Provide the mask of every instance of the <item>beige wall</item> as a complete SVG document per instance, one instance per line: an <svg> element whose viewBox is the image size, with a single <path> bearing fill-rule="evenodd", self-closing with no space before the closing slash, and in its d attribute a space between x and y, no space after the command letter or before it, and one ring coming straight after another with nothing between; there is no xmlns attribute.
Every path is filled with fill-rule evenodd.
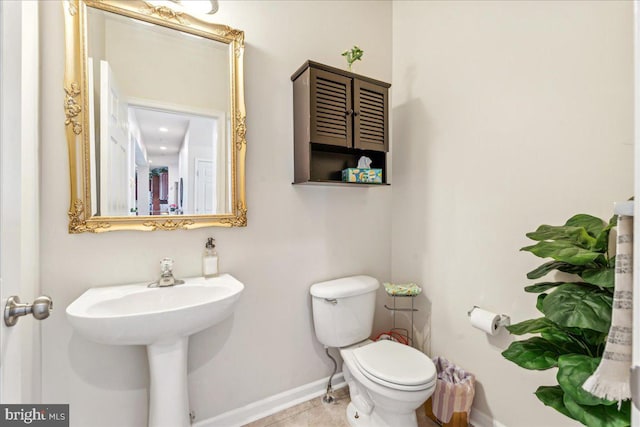
<svg viewBox="0 0 640 427"><path fill-rule="evenodd" d="M426 288L419 305L430 310L431 323L420 317L421 332L432 330L432 354L444 356L477 375L478 383L475 407L508 427L573 426L569 419L544 406L532 395L539 385L553 385L555 372L526 372L499 355L510 343L509 336L489 337L469 325L466 312L474 305L510 315L514 322L537 316L534 295L523 293L527 273L541 262L534 255L517 251L529 243L524 235L542 223L559 224L577 212L591 213L609 219L614 201L625 200L633 194L633 101L632 2L436 2L393 1L393 179L392 276L396 281L416 280Z"/></svg>
<svg viewBox="0 0 640 427"><path fill-rule="evenodd" d="M190 343L189 380L192 407L200 420L330 375L331 364L313 335L308 287L315 281L364 272L386 281L390 275L391 188L349 188L292 186L293 168L292 85L289 77L307 58L341 67L345 63L339 53L357 43L369 56L357 69L378 79L391 80L391 2L304 2L274 1L222 2L217 19L246 31L247 171L248 228L144 233L136 232L72 235L67 234L69 184L62 95L64 46L62 8L59 2L41 1L42 121L41 267L43 292L53 296L57 309L43 325L43 402L71 403L72 426L141 426L146 420L148 371L144 348L95 345L73 334L63 309L89 287L155 279L162 256L174 257L177 276L200 275L202 249L208 235L216 238L221 270L233 274L247 286L232 319L194 336ZM366 4L366 19L355 19L361 14Z"/></svg>

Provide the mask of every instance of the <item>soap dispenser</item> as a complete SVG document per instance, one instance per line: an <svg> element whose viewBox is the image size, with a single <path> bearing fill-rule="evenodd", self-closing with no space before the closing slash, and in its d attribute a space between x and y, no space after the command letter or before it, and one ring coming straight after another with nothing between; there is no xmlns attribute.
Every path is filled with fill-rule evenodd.
<svg viewBox="0 0 640 427"><path fill-rule="evenodd" d="M218 275L218 256L215 247L215 242L213 238L209 237L207 241L203 255L203 260L202 264L203 274L204 277L213 277Z"/></svg>

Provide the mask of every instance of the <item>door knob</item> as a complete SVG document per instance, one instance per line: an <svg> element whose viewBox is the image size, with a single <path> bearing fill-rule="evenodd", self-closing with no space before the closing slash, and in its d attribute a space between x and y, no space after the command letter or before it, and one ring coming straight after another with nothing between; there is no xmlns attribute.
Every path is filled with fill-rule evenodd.
<svg viewBox="0 0 640 427"><path fill-rule="evenodd" d="M42 320L48 317L53 307L52 299L48 296L41 296L35 299L32 304L21 304L18 296L12 296L7 299L4 312L4 319L6 326L14 326L17 322L19 317L29 314L32 314L35 319Z"/></svg>

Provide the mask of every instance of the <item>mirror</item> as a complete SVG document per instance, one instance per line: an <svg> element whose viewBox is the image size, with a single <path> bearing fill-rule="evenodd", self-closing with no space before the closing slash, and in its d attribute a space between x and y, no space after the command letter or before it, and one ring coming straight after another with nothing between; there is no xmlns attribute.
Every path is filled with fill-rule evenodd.
<svg viewBox="0 0 640 427"><path fill-rule="evenodd" d="M64 2L66 39L65 108L71 179L71 198L69 231L73 233L124 230L186 229L210 226L246 226L246 213L244 165L246 150L242 68L244 33L226 26L205 22L163 1L123 0L72 0Z"/></svg>

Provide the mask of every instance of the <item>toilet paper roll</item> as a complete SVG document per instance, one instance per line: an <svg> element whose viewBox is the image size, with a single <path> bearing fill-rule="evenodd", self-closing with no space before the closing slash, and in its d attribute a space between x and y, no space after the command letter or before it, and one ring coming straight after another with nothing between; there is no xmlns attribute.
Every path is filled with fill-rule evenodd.
<svg viewBox="0 0 640 427"><path fill-rule="evenodd" d="M496 335L498 332L500 319L500 315L488 311L480 308L475 307L471 312L469 317L471 322L472 326L490 335Z"/></svg>

